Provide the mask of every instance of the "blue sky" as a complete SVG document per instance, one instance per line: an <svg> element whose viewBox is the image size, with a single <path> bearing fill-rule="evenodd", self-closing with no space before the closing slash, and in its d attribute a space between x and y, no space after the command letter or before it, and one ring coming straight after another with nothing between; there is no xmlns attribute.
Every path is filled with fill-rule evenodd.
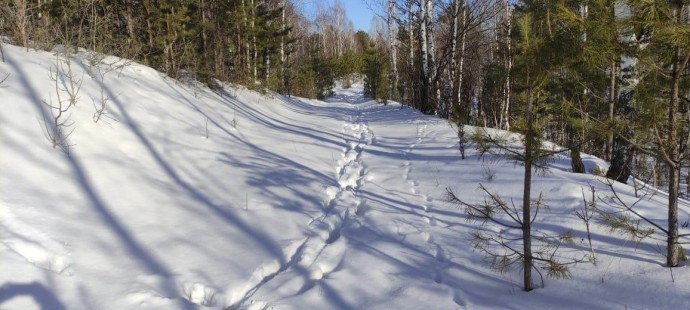
<svg viewBox="0 0 690 310"><path fill-rule="evenodd" d="M367 32L370 30L371 21L374 15L371 8L377 9L376 4L377 0L341 0L342 5L345 7L347 16L353 23L355 31L360 30ZM296 0L298 7L302 4L304 7L306 16L312 20L315 16L316 7L318 3L322 3L326 6L331 6L335 0Z"/></svg>

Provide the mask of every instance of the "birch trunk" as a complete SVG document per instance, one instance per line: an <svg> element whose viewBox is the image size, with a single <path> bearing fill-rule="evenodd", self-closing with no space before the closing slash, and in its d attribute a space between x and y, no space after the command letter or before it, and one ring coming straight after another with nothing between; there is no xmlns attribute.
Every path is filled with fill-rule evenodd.
<svg viewBox="0 0 690 310"><path fill-rule="evenodd" d="M258 84L258 64L257 66L258 58L257 40L256 35L256 8L254 0L250 0L251 6L251 25L252 45L253 55L252 59L253 79L254 84Z"/></svg>
<svg viewBox="0 0 690 310"><path fill-rule="evenodd" d="M440 98L441 94L437 79L438 73L438 68L436 60L436 55L435 40L432 22L433 22L433 0L426 0L426 17L427 27L426 32L428 36L427 42L428 46L427 50L428 56L429 75L428 80L431 94L434 96L434 110L437 111L440 103Z"/></svg>
<svg viewBox="0 0 690 310"><path fill-rule="evenodd" d="M395 93L397 89L398 78L397 59L397 36L394 32L393 26L395 13L395 0L388 0L388 31L389 41L391 56L391 68L390 77L392 85L389 92L389 98L393 99Z"/></svg>
<svg viewBox="0 0 690 310"><path fill-rule="evenodd" d="M506 16L507 29L506 42L507 51L506 60L506 77L504 89L505 94L504 97L504 101L501 118L501 128L505 130L510 130L510 126L509 115L511 99L511 84L512 58L512 41L511 37L512 33L512 16L511 11L510 4L509 0L506 0L505 4Z"/></svg>
<svg viewBox="0 0 690 310"><path fill-rule="evenodd" d="M414 7L414 0L408 0L408 25L409 47L409 51L408 66L410 72L414 72L414 62L415 56L414 49L415 51L414 38L414 29L412 23L414 19L414 15L413 11ZM409 104L412 104L414 95L414 87L411 82L407 82L411 84L406 86L406 92L409 94L407 99ZM409 77L407 80L408 81L412 80Z"/></svg>
<svg viewBox="0 0 690 310"><path fill-rule="evenodd" d="M458 108L460 93L460 89L458 85L458 81L457 74L458 76L457 51L457 45L459 29L459 20L458 16L460 12L461 0L453 0L453 11L451 43L451 54L450 77L450 81L453 91L454 95L451 103L451 109L450 114L459 117L458 112Z"/></svg>
<svg viewBox="0 0 690 310"><path fill-rule="evenodd" d="M282 2L281 23L281 34L285 34L286 28L286 1L288 0L283 0ZM284 64L285 62L285 35L284 35L282 37L281 35L280 50L280 55L281 63ZM284 67L283 65L282 71L284 71Z"/></svg>
<svg viewBox="0 0 690 310"><path fill-rule="evenodd" d="M428 56L429 56L428 50L429 46L428 42L427 25L428 27L427 18L427 6L425 2L420 3L420 13L421 17L420 32L419 39L420 37L420 44L423 75L424 91L424 95L420 103L422 108L422 112L426 113L427 111L428 102L431 97L431 76Z"/></svg>

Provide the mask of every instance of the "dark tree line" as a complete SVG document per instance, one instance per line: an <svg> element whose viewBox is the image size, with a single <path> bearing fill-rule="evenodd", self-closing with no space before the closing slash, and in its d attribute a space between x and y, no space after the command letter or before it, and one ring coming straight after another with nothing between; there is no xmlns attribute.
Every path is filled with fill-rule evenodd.
<svg viewBox="0 0 690 310"><path fill-rule="evenodd" d="M3 21L0 25L0 32L11 37L15 43L29 48L50 49L57 44L72 48L78 47L105 54L119 56L142 62L176 78L191 78L213 85L214 80L234 82L253 87L309 97L322 97L328 94L336 78L360 72L364 51L371 43L368 35L364 34L365 40L357 40L351 23L346 18L344 8L340 1L329 7L319 4L315 21L307 20L293 0L37 0L2 0L0 7Z"/></svg>

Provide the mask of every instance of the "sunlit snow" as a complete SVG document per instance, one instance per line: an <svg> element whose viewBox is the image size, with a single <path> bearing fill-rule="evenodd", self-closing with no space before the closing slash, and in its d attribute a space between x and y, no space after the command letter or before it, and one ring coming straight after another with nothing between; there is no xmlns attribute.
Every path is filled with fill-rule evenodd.
<svg viewBox="0 0 690 310"><path fill-rule="evenodd" d="M471 203L483 201L479 182L508 200L521 201L523 168L512 161L490 157L482 159L470 145L467 160L460 159L456 129L444 120L392 103L385 105L364 98L361 84L341 90L325 101L258 93L232 84L218 91L173 80L150 68L109 56L96 65L89 63L86 51L72 57L73 76L82 82L77 103L66 113L74 133L68 136L69 157L46 139L46 119L52 115L49 105L57 100L55 82L50 79L57 60L54 54L4 45L5 62L0 64L0 78L10 75L0 88L0 309L459 309L690 309L690 272L686 266L671 270L663 267L663 240L631 241L595 223L591 232L598 264L585 262L571 267L572 279L545 279L545 287L529 292L521 291L521 269L502 274L489 269L482 254L472 250L469 237L479 226L466 220L463 209L446 201L447 187ZM554 234L572 230L576 241L564 249L564 255L578 257L588 254L584 224L573 214L583 206L582 192L594 186L604 198L608 189L599 176L570 174L566 156L559 156L548 173L535 177L533 194L543 193L550 210L541 214L534 228ZM660 192L638 204L644 213L664 225L666 196ZM588 170L607 163L590 156L584 156ZM622 195L634 201L632 186L616 186ZM94 123L97 106L106 98L107 111ZM688 202L681 201L680 221L688 220Z"/></svg>

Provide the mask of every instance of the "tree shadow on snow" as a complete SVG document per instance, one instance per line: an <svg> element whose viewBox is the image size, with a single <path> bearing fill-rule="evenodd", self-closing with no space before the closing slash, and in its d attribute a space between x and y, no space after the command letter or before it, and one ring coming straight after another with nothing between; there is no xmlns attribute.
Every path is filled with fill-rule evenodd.
<svg viewBox="0 0 690 310"><path fill-rule="evenodd" d="M124 247L133 259L134 259L145 269L150 273L159 275L167 278L173 276L158 259L147 251L145 247L126 229L112 213L109 206L102 199L88 176L89 174L75 153L63 156L64 160L68 163L72 171L73 176L78 183L85 197L104 222L113 232L119 239ZM27 75L23 70L11 57L6 57L7 63L20 73L19 76L20 81L30 95L33 102L38 112L46 119L50 119L50 112L46 109L48 108L36 94L38 93L31 83L26 79ZM180 296L177 288L172 283L172 281L164 281L163 287L160 288L166 296L175 298ZM179 306L185 310L189 307L183 303ZM116 98L110 91L109 94L110 98Z"/></svg>
<svg viewBox="0 0 690 310"><path fill-rule="evenodd" d="M42 310L62 310L67 309L53 293L42 284L37 282L25 283L13 283L9 282L4 284L0 287L0 308L2 308L2 304L15 298L20 297L30 297Z"/></svg>

